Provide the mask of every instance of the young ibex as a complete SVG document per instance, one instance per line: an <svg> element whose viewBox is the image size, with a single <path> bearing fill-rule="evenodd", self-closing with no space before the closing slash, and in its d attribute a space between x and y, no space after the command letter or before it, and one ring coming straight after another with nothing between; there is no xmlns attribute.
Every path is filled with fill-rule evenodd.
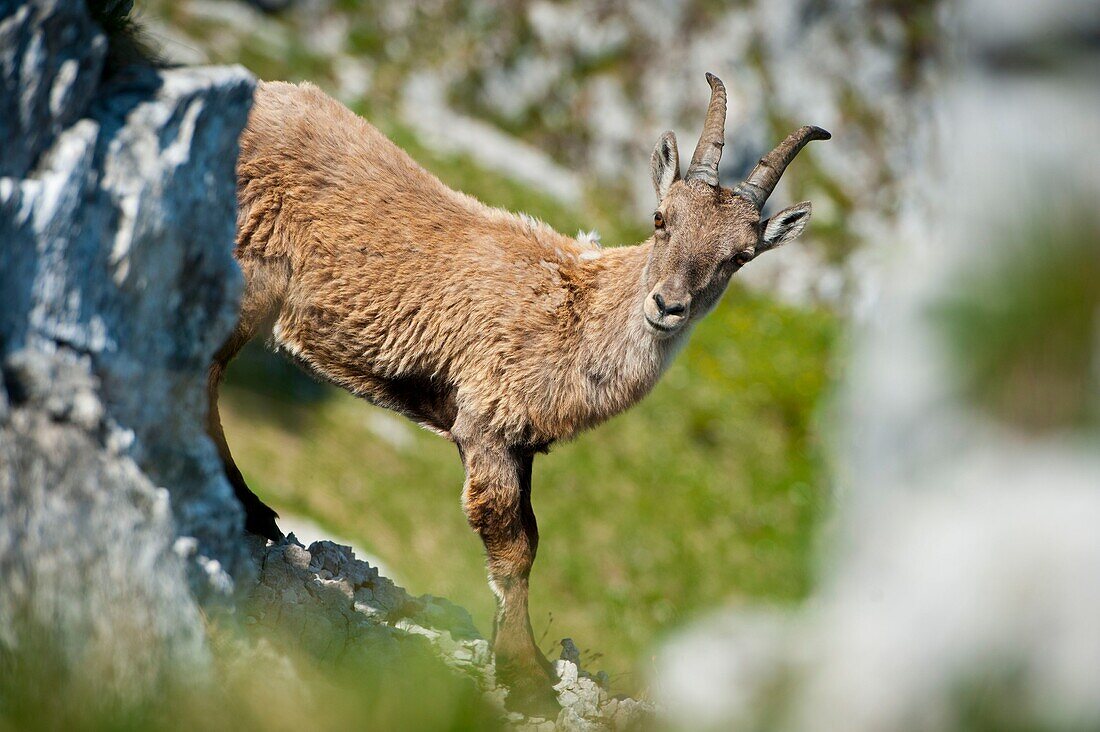
<svg viewBox="0 0 1100 732"><path fill-rule="evenodd" d="M751 259L800 235L810 217L810 202L800 203L762 221L760 212L787 165L809 140L829 139L826 131L808 125L788 136L734 190L718 184L727 96L721 80L708 73L711 96L704 129L683 180L673 133L662 134L652 155L651 172L658 200L652 237L637 246L603 249L586 240L567 237L532 219L492 208L446 187L372 126L310 84L261 83L240 146L238 235L235 253L247 280L239 327L215 358L209 376L209 429L247 516L247 529L274 539L281 536L273 512L248 490L230 455L218 417L216 390L227 363L257 332L272 333L274 343L312 373L378 405L393 409L456 443L467 474L461 500L469 522L485 544L490 584L498 599L493 645L499 674L511 683L513 701L546 701L553 672L534 642L528 615L528 580L539 538L530 499L533 455L630 407L651 389L694 325L718 302L733 274Z"/></svg>

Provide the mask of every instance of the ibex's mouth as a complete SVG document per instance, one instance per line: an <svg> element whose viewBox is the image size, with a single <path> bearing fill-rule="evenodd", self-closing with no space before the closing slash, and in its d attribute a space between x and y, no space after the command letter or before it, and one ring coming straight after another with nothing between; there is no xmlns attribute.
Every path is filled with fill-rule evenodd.
<svg viewBox="0 0 1100 732"><path fill-rule="evenodd" d="M649 326L660 333L667 334L674 332L679 329L680 325L672 326L672 327L660 324L650 319L648 315L645 315L644 318Z"/></svg>

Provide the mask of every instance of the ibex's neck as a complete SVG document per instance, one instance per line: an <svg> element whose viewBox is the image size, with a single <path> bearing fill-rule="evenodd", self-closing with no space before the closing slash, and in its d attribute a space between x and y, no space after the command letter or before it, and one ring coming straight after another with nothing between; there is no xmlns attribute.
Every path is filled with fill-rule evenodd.
<svg viewBox="0 0 1100 732"><path fill-rule="evenodd" d="M668 339L657 339L644 324L642 307L646 293L644 273L653 241L648 241L636 246L605 249L590 271L590 296L581 319L585 325L578 344L579 364L587 381L584 391L587 397L585 408L591 413L585 423L596 424L628 408L642 398L654 385L684 339L682 335Z"/></svg>

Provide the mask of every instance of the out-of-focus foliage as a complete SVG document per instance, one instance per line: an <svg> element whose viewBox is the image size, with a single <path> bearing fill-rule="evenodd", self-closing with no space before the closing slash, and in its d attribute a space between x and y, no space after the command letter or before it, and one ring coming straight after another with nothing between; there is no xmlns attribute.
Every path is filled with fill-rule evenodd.
<svg viewBox="0 0 1100 732"><path fill-rule="evenodd" d="M1055 217L1038 212L1022 230L996 233L1006 240L1005 252L987 262L978 277L970 276L937 309L944 322L960 378L960 386L968 398L1001 420L1030 433L1100 427L1100 378L1094 362L1097 335L1100 329L1100 221L1091 207L1068 202L1063 213Z"/></svg>
<svg viewBox="0 0 1100 732"><path fill-rule="evenodd" d="M99 731L184 729L294 731L320 729L492 730L501 728L500 716L471 681L452 672L427 654L404 654L387 665L359 662L356 655L334 666L322 667L281 647L278 651L265 640L258 647L247 641L232 623L214 621L207 624L214 672L210 678L189 678L179 675L138 696L123 698L104 693L101 679L70 678L48 636L25 634L17 651L0 651L0 730L6 732L53 729Z"/></svg>
<svg viewBox="0 0 1100 732"><path fill-rule="evenodd" d="M1096 436L1100 386L1100 231L1094 203L1100 196L1100 158L1095 143L1098 104L1095 3L1070 0L1042 3L968 0L957 4L958 57L938 100L943 133L932 156L913 171L910 196L914 204L883 260L882 293L873 312L856 328L837 411L834 458L839 485L829 540L821 544L820 569L811 598L802 609L744 608L711 618L671 643L659 658L656 682L672 729L843 729L849 732L1030 730L1075 732L1100 728L1100 544L1100 452Z"/></svg>

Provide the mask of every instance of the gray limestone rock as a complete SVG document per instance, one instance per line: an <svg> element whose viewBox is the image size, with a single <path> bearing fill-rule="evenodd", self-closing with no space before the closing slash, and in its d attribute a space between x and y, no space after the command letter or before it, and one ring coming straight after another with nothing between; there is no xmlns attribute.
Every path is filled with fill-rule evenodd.
<svg viewBox="0 0 1100 732"><path fill-rule="evenodd" d="M62 130L79 118L96 89L106 50L106 39L90 19L83 4L69 0L37 0L33 2L2 0L0 4L0 141L0 176L20 177L27 173L38 156Z"/></svg>
<svg viewBox="0 0 1100 732"><path fill-rule="evenodd" d="M241 537L242 516L204 430L204 368L232 326L241 279L233 258L236 142L251 103L252 77L242 69L129 69L104 82L101 74L106 42L80 0L37 0L25 3L0 3L0 347L0 618L0 644L10 653L37 637L46 639L65 665L131 690L155 683L163 669L187 670L206 658L198 604L229 600L234 581L247 581L251 567Z"/></svg>

